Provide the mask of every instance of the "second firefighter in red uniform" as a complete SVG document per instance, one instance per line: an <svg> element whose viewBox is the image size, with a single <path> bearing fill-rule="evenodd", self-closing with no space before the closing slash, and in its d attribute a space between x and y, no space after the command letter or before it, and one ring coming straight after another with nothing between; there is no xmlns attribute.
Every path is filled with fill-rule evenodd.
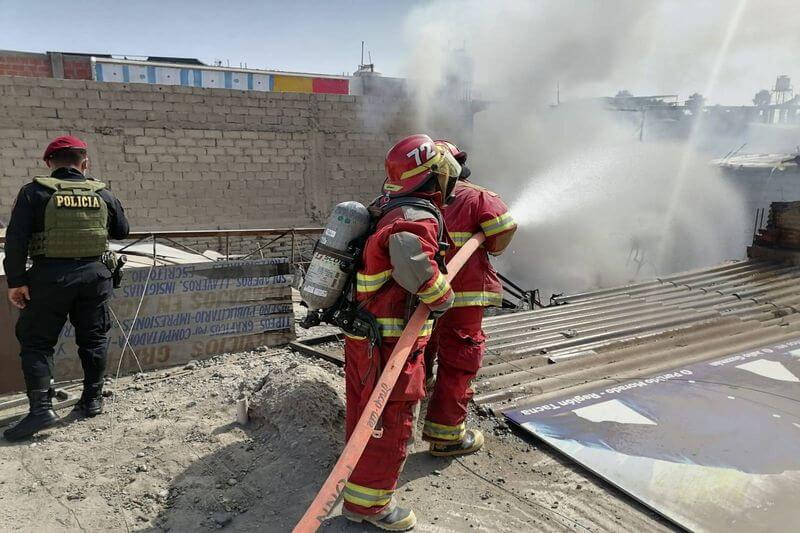
<svg viewBox="0 0 800 533"><path fill-rule="evenodd" d="M482 328L484 307L502 305L502 285L489 260L489 255L500 255L510 243L517 226L506 205L497 194L467 181L469 170L466 166L466 153L447 141L436 141L437 145L448 150L462 166L462 174L444 210L444 218L452 246L448 253L448 261L473 234L481 231L487 236L483 247L474 253L453 281L454 300L453 307L438 320L433 336L427 347L428 362L432 365L433 355L438 356L438 366L433 393L429 403L423 430L423 438L431 443L430 453L437 456L460 455L476 451L483 445L483 437L479 430L466 428L467 405L473 394L470 385L482 364L485 337Z"/></svg>

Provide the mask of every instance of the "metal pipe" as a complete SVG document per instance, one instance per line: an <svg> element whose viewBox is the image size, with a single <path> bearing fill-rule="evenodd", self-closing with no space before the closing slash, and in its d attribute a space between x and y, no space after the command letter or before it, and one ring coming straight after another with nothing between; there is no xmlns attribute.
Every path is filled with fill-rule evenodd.
<svg viewBox="0 0 800 533"><path fill-rule="evenodd" d="M303 227L293 228L289 227L287 228L241 229L223 230L177 230L155 231L136 231L129 233L128 239L142 240L150 237L165 238L209 238L225 236L258 236L275 235L292 231L299 235L315 235L321 233L324 229L316 227ZM5 236L0 234L0 244L5 243Z"/></svg>

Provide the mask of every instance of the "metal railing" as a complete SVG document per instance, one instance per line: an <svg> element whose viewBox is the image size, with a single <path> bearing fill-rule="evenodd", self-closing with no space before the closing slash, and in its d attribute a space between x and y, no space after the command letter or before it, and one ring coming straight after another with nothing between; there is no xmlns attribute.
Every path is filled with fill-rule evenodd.
<svg viewBox="0 0 800 533"><path fill-rule="evenodd" d="M302 240L317 236L322 232L322 228L310 227L284 228L195 230L139 231L132 231L126 240L130 239L134 241L125 245L120 251L124 251L134 245L150 239L154 241L162 240L194 254L203 255L202 252L189 245L180 242L176 239L219 239L220 254L224 252L225 259L229 259L231 255L231 237L273 237L265 243L258 243L256 249L240 256L238 259L247 259L261 253L267 248L282 239L290 238L290 260L292 264L303 263L305 259L298 247ZM5 236L0 234L0 245L5 244Z"/></svg>
<svg viewBox="0 0 800 533"><path fill-rule="evenodd" d="M290 262L294 264L302 261L302 254L298 254L298 244L300 239L318 235L322 232L322 228L302 227L300 228L275 228L253 229L215 230L191 230L136 232L131 232L128 237L135 240L123 248L120 252L133 245L150 238L164 240L174 245L196 254L202 255L202 253L192 247L177 241L176 239L194 238L225 239L220 244L220 253L224 253L225 258L229 259L231 254L230 243L231 237L274 237L267 242L260 245L254 250L237 259L248 259L264 250L278 241L288 236L291 240L290 245Z"/></svg>

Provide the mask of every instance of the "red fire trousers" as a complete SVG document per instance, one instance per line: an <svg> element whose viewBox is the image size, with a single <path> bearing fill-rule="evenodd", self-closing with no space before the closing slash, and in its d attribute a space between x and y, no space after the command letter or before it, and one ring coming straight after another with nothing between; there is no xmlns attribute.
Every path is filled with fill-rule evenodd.
<svg viewBox="0 0 800 533"><path fill-rule="evenodd" d="M482 330L483 307L472 306L450 308L436 323L433 334L426 350L426 355L430 355L432 351L437 353L438 365L435 387L427 409L427 413L423 430L423 439L430 441L443 442L460 440L466 434L465 421L467 414L467 405L473 395L470 385L481 366L484 352L484 334Z"/></svg>
<svg viewBox="0 0 800 533"><path fill-rule="evenodd" d="M425 396L424 350L428 337L421 337L411 353L386 404L380 424L382 431L380 438L372 437L343 490L344 506L352 511L363 514L378 514L390 503L403 465L407 455L407 446L413 431L415 405ZM370 348L369 342L348 337L345 342L346 418L346 439L350 438L367 403L379 376L396 344L397 338L386 338L379 347ZM378 368L378 357L382 363Z"/></svg>

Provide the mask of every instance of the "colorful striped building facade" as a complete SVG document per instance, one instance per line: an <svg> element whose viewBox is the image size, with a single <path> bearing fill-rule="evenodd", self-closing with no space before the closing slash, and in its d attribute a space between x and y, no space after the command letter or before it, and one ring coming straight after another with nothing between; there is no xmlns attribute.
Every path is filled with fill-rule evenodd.
<svg viewBox="0 0 800 533"><path fill-rule="evenodd" d="M225 67L215 67L191 64L187 65L179 64L146 62L93 57L92 62L92 73L94 80L102 82L137 83L246 90L265 92L288 92L334 94L349 94L349 77L307 74Z"/></svg>

